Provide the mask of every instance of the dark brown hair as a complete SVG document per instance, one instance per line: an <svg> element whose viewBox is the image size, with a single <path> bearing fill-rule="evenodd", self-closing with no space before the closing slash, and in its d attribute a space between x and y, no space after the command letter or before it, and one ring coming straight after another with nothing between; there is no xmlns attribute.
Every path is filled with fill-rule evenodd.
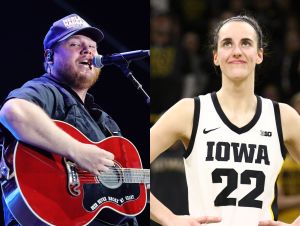
<svg viewBox="0 0 300 226"><path fill-rule="evenodd" d="M223 25L227 23L232 21L236 21L245 22L251 25L254 29L256 31L258 44L258 48L264 48L268 45L264 42L264 36L262 32L262 30L256 19L252 17L245 15L241 15L237 16L231 17L218 23L216 27L213 31L212 33L212 37L211 42L212 40L211 46L211 48L213 51L217 51L219 31Z"/></svg>

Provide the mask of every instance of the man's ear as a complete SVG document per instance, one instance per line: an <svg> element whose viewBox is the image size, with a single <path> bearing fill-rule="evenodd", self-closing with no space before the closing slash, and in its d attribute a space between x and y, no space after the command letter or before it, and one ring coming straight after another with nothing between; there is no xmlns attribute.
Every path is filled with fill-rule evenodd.
<svg viewBox="0 0 300 226"><path fill-rule="evenodd" d="M44 54L45 60L46 63L49 64L53 64L53 50L51 49L46 49Z"/></svg>

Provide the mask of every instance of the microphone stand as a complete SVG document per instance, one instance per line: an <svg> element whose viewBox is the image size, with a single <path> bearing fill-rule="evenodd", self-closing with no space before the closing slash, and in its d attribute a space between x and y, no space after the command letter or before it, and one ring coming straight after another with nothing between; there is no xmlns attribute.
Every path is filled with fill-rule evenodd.
<svg viewBox="0 0 300 226"><path fill-rule="evenodd" d="M137 90L141 92L144 97L147 104L149 105L150 103L150 98L148 94L145 91L142 86L136 79L133 75L131 71L129 70L129 66L130 60L129 62L125 62L117 65L122 71L125 76L130 80Z"/></svg>

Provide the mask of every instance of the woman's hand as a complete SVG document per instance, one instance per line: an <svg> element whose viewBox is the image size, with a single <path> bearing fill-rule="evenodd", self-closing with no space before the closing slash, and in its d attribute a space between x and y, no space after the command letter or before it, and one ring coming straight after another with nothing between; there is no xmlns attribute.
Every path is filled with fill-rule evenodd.
<svg viewBox="0 0 300 226"><path fill-rule="evenodd" d="M260 221L258 226L290 226L288 225L295 226L300 226L300 216L291 224L289 224L279 221L268 220L264 221Z"/></svg>
<svg viewBox="0 0 300 226"><path fill-rule="evenodd" d="M212 216L194 217L187 215L174 215L167 224L164 225L167 226L198 226L205 225L211 223L217 223L221 221L221 218L219 217Z"/></svg>

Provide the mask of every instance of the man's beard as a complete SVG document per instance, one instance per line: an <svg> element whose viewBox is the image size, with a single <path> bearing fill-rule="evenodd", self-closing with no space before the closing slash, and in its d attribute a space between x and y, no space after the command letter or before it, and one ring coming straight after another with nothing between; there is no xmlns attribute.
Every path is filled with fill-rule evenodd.
<svg viewBox="0 0 300 226"><path fill-rule="evenodd" d="M57 70L57 73L62 81L63 82L72 88L76 90L88 89L92 87L95 84L99 77L101 69L94 69L94 72L92 76L86 76L83 72L79 73L75 71L70 68L66 67L62 67Z"/></svg>

